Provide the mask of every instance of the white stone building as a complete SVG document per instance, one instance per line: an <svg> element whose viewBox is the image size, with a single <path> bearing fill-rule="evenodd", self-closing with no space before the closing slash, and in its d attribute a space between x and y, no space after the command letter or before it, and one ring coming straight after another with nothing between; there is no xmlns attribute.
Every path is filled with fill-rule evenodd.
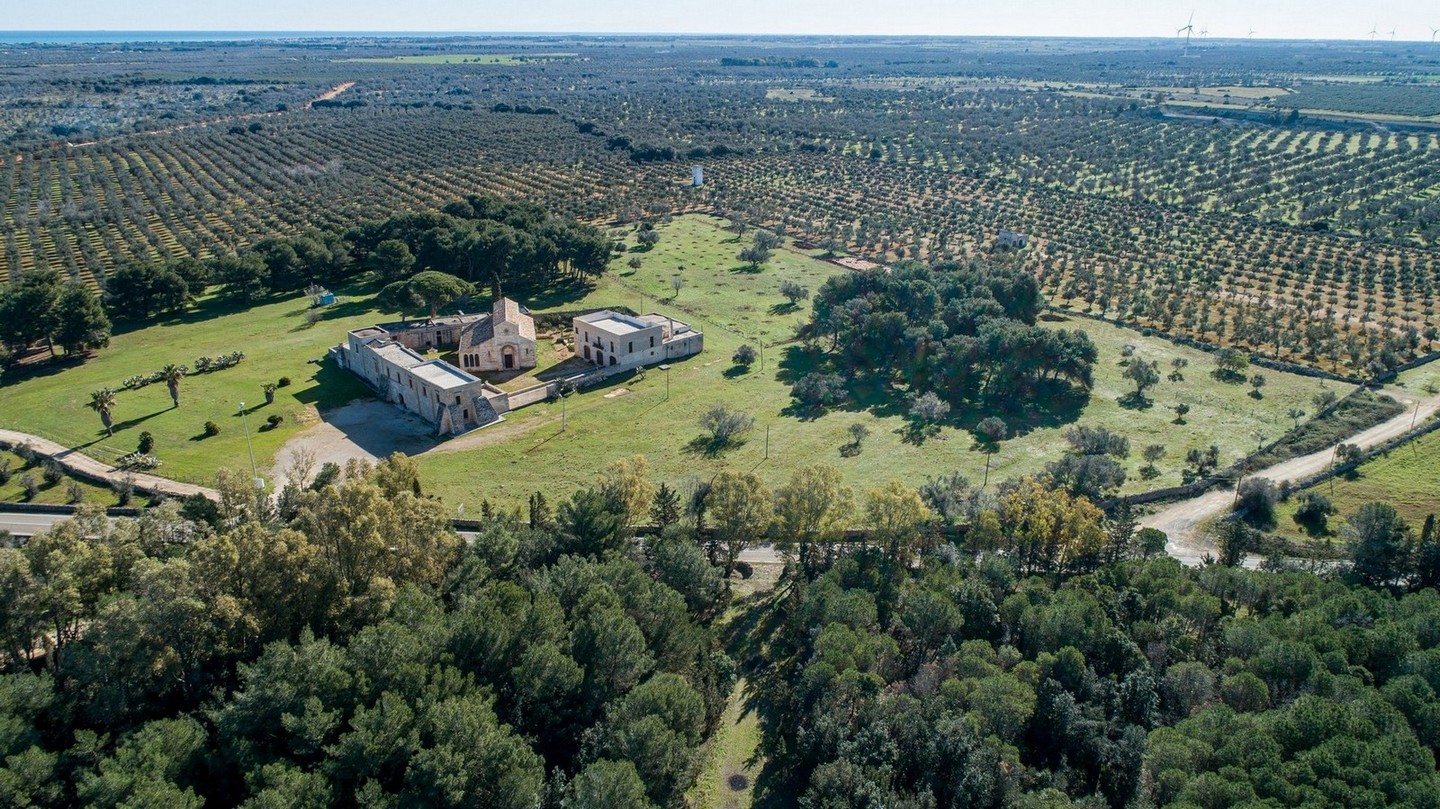
<svg viewBox="0 0 1440 809"><path fill-rule="evenodd" d="M703 333L692 329L690 325L658 313L633 316L606 310L574 317L573 322L576 355L598 366L630 368L691 356L703 350Z"/></svg>
<svg viewBox="0 0 1440 809"><path fill-rule="evenodd" d="M381 326L359 329L349 332L347 342L339 347L338 354L343 365L370 383L381 397L418 415L433 425L439 434L454 434L497 421L499 417L489 398L495 393L482 380L442 360L425 358L409 347L398 342Z"/></svg>

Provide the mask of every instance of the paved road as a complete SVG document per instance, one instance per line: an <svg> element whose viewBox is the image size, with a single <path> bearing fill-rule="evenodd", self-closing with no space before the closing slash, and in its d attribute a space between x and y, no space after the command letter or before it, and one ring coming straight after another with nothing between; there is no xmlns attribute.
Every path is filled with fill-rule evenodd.
<svg viewBox="0 0 1440 809"><path fill-rule="evenodd" d="M127 478L132 481L135 489L144 492L159 492L168 496L183 497L198 493L212 500L218 500L218 494L214 489L175 481L162 477L141 473L128 473L84 454L77 449L67 447L43 438L11 430L0 429L0 445L16 446L20 444L27 444L37 452L52 458L74 474L93 480L115 483Z"/></svg>
<svg viewBox="0 0 1440 809"><path fill-rule="evenodd" d="M1140 520L1140 526L1163 530L1170 537L1166 552L1188 565L1197 565L1205 554L1218 555L1218 546L1198 528L1205 522L1228 511L1234 500L1234 489L1229 487L1210 491L1197 497L1171 504ZM1417 399L1399 390L1387 390L1390 394L1408 407L1404 412L1389 420L1345 439L1342 443L1358 445L1367 449L1401 435L1440 411L1440 395ZM1276 482L1298 480L1325 470L1332 461L1335 444L1308 455L1297 457L1249 474L1247 477L1264 477Z"/></svg>
<svg viewBox="0 0 1440 809"><path fill-rule="evenodd" d="M72 515L60 514L40 514L0 512L0 530L8 530L12 536L27 538L50 529L55 523L70 519Z"/></svg>

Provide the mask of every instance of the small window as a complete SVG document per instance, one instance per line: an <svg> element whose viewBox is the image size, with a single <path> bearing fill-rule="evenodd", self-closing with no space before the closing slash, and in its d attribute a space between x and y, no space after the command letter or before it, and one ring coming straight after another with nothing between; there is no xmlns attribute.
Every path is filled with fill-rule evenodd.
<svg viewBox="0 0 1440 809"><path fill-rule="evenodd" d="M461 404L461 396L457 395L455 397L455 404L457 405Z"/></svg>
<svg viewBox="0 0 1440 809"><path fill-rule="evenodd" d="M655 343L655 339L654 335L651 335L649 339L650 339L650 347L654 349Z"/></svg>
<svg viewBox="0 0 1440 809"><path fill-rule="evenodd" d="M627 353L633 353L634 351L633 345L633 341L629 341L627 349Z"/></svg>

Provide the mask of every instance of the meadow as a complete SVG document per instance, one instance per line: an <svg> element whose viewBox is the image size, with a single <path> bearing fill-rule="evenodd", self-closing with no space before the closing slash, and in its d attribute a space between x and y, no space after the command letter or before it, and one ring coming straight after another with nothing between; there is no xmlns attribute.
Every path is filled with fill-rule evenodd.
<svg viewBox="0 0 1440 809"><path fill-rule="evenodd" d="M419 458L431 490L451 502L519 502L535 489L563 494L594 482L606 463L638 453L646 455L659 477L678 483L729 468L755 469L776 486L801 465L825 461L839 467L850 484L863 487L892 479L917 480L958 470L979 483L986 458L963 427L983 414L960 413L935 437L918 443L910 436L903 406L849 405L815 417L796 415L789 389L802 355L792 337L809 306L792 307L779 292L782 281L794 281L814 291L829 276L848 271L788 246L756 272L736 258L741 240L714 217L686 216L659 226L660 242L642 253L632 248L582 300L550 300L536 311L624 306L639 311L670 312L705 332L706 352L671 366L667 401L666 373L655 369L568 398L563 420L560 403L543 403L510 414L504 423L444 443ZM153 433L163 475L187 482L210 484L217 467L243 468L250 463L237 405L244 401L257 463L264 470L287 440L317 418L317 412L369 394L363 384L331 363L313 364L351 328L385 319L362 287L340 290L342 302L312 327L304 317L309 302L303 297L274 300L241 312L214 295L174 321L115 335L110 347L83 364L49 369L34 377L7 381L0 394L5 426L50 438L108 461L133 450L141 429ZM1024 425L991 459L992 481L1037 472L1063 451L1059 432L1077 423L1104 426L1131 438L1127 492L1180 483L1185 451L1217 444L1226 464L1288 429L1290 408L1311 409L1310 399L1327 386L1343 394L1344 386L1267 370L1263 399L1251 398L1248 386L1216 381L1212 355L1118 326L1051 313L1046 325L1087 330L1100 350L1093 393L1084 408ZM691 450L702 413L719 402L754 415L757 427L743 444L717 457ZM240 366L184 379L179 408L172 408L164 384L122 391L120 381L172 362L191 365L196 357L238 351L247 354ZM1149 394L1155 405L1140 411L1118 403L1133 387L1122 375L1127 351L1136 358L1157 361L1167 374L1173 357L1187 359L1183 382L1163 381ZM105 385L119 391L115 436L105 437L97 416L85 406L90 392ZM1155 480L1142 479L1140 449L1152 443L1168 448ZM763 349L761 360L746 372L729 358L744 343ZM283 377L292 380L265 406L261 386ZM858 422L870 434L855 453L849 431ZM1182 402L1191 407L1182 426L1170 408ZM221 425L220 435L204 436L207 420ZM284 420L272 429L265 422L273 413ZM640 257L640 268L629 268L628 257Z"/></svg>
<svg viewBox="0 0 1440 809"><path fill-rule="evenodd" d="M656 476L679 486L731 468L757 472L772 486L782 484L799 466L823 462L839 467L849 485L863 488L894 479L917 481L958 470L978 485L984 476L985 458L970 433L954 425L973 422L978 413L960 413L934 438L917 443L909 435L903 407L841 407L814 418L795 416L788 383L798 343L786 342L807 309L790 310L778 289L784 279L814 287L827 276L846 271L788 247L759 272L750 272L733 256L741 245L711 217L685 216L659 228L662 237L636 270L618 267L576 307L624 306L641 311L672 311L705 332L705 353L671 365L668 401L666 373L656 369L571 396L563 407L554 401L511 413L503 423L446 443L418 458L429 489L449 502L474 505L479 498L514 506L535 490L559 496L596 482L608 462L635 454L645 454ZM1237 459L1291 427L1290 408L1312 410L1311 397L1327 388L1343 394L1347 387L1267 370L1263 399L1249 397L1249 387L1215 380L1213 355L1112 325L1058 315L1048 325L1087 330L1100 350L1090 402L1075 413L1029 425L991 459L991 482L1039 471L1063 452L1062 430L1077 424L1104 426L1131 438L1127 493L1180 483L1185 452L1219 445L1223 464ZM702 413L719 402L753 415L757 426L742 445L717 457L693 449ZM1155 405L1142 411L1123 407L1119 401L1134 388L1122 375L1128 345L1134 358L1158 361L1167 374L1173 357L1187 359L1183 382L1164 381L1149 394ZM745 343L765 346L764 362L743 373L730 360L735 349ZM1142 478L1140 450L1151 443L1168 448L1155 480ZM849 430L857 422L870 432L855 454ZM1182 426L1169 408L1183 401L1191 407ZM685 282L677 297L669 283L682 263Z"/></svg>

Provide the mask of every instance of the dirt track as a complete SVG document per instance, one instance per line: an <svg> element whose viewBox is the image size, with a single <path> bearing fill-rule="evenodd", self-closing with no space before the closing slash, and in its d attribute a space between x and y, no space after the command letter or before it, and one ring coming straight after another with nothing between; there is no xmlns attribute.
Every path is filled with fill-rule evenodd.
<svg viewBox="0 0 1440 809"><path fill-rule="evenodd" d="M1203 523L1226 512L1234 501L1234 489L1229 487L1209 492L1191 499L1170 504L1140 520L1141 526L1157 528L1170 536L1166 551L1186 565L1196 565L1205 554L1218 555L1218 548L1201 528ZM1392 419L1345 439L1342 443L1357 444L1366 449L1403 434L1440 410L1440 395L1417 398L1397 389L1386 389L1387 393L1406 405L1406 410ZM1297 480L1322 471L1332 462L1334 444L1312 454L1294 458L1252 473L1246 477L1264 477L1276 482Z"/></svg>

